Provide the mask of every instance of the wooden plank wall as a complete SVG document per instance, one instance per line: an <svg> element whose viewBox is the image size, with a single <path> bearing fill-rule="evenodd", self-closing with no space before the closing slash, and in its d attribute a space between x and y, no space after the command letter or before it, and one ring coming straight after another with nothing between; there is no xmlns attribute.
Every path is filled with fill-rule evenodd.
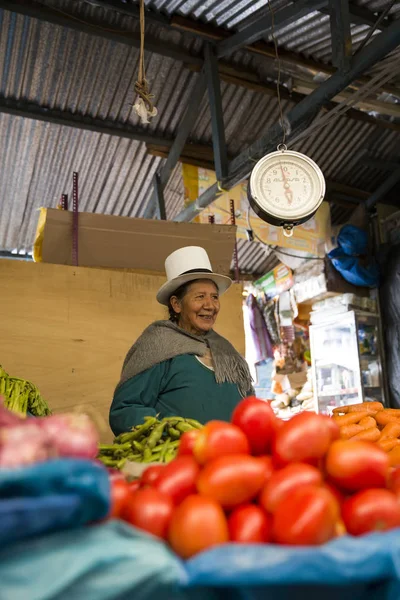
<svg viewBox="0 0 400 600"><path fill-rule="evenodd" d="M25 378L36 384L54 412L82 409L96 420L103 442L112 438L108 425L108 410L126 352L145 327L154 320L165 317L166 312L155 300L156 292L164 280L161 276L127 272L0 260L1 300L0 363L9 374ZM221 311L216 330L230 340L240 353L244 354L245 343L241 303L241 285L234 285L221 300Z"/></svg>

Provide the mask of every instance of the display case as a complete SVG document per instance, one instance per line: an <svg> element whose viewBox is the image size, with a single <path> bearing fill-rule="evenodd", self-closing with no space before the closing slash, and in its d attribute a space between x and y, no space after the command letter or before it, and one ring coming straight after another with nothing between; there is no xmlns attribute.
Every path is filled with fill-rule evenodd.
<svg viewBox="0 0 400 600"><path fill-rule="evenodd" d="M382 346L379 322L379 317L370 313L354 311L351 311L325 318L323 322L310 326L310 337L315 401L318 412L330 414L335 407L361 402L377 400L385 404Z"/></svg>

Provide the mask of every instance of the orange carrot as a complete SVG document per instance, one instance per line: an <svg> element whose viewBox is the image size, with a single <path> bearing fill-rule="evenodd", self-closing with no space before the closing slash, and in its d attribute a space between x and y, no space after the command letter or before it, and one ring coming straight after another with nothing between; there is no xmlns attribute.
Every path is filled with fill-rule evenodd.
<svg viewBox="0 0 400 600"><path fill-rule="evenodd" d="M352 413L343 415L341 415L336 416L335 414L332 418L339 427L352 424L357 423L362 419L368 416L368 412L360 412L356 413Z"/></svg>
<svg viewBox="0 0 400 600"><path fill-rule="evenodd" d="M349 425L345 425L340 428L340 437L343 439L349 439L358 434L364 431L364 430L360 425L356 424L347 424Z"/></svg>
<svg viewBox="0 0 400 600"><path fill-rule="evenodd" d="M395 446L388 454L390 462L390 466L395 467L400 465L400 446Z"/></svg>
<svg viewBox="0 0 400 600"><path fill-rule="evenodd" d="M359 421L359 425L365 429L367 429L372 428L377 426L377 424L373 416L367 416L365 417ZM355 413L349 413L352 414L357 414Z"/></svg>
<svg viewBox="0 0 400 600"><path fill-rule="evenodd" d="M400 418L400 409L391 409L385 408L384 411L388 414L392 415L398 418Z"/></svg>
<svg viewBox="0 0 400 600"><path fill-rule="evenodd" d="M400 413L397 417L391 413L386 410L378 411L375 415L375 419L379 426L380 425L385 426L389 423L393 423L400 422Z"/></svg>
<svg viewBox="0 0 400 600"><path fill-rule="evenodd" d="M350 439L355 440L357 439L361 440L374 441L372 442L378 441L378 440L380 436L380 432L378 428L376 427L372 427L374 428L366 429L355 435Z"/></svg>
<svg viewBox="0 0 400 600"><path fill-rule="evenodd" d="M383 410L383 405L379 402L366 402L344 406L338 407L333 410L333 414L345 414L355 412L361 412L365 411L369 414L373 414L378 411Z"/></svg>
<svg viewBox="0 0 400 600"><path fill-rule="evenodd" d="M384 439L379 439L377 443L385 452L389 452L394 448L397 446L400 446L400 440L396 438L390 437L388 437Z"/></svg>
<svg viewBox="0 0 400 600"><path fill-rule="evenodd" d="M390 422L386 424L381 432L381 434L380 439L391 438L398 438L400 435L400 419L395 420L397 421Z"/></svg>

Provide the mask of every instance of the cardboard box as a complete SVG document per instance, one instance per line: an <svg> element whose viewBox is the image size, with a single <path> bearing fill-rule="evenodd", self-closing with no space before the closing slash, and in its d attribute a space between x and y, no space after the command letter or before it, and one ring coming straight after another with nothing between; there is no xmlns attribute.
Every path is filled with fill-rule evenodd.
<svg viewBox="0 0 400 600"><path fill-rule="evenodd" d="M164 263L167 256L178 248L194 245L204 247L208 253L214 272L229 275L237 228L233 226L185 223L156 220L149 220L89 213L79 213L78 238L78 265L86 267L119 268L164 273ZM48 263L68 265L72 265L72 212L53 209L46 209L44 228L41 232L41 260Z"/></svg>

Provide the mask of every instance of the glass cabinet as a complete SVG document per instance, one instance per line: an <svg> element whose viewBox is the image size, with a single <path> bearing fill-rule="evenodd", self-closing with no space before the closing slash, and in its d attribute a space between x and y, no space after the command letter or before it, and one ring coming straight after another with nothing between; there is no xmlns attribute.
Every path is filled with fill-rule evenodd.
<svg viewBox="0 0 400 600"><path fill-rule="evenodd" d="M355 311L350 311L326 318L323 322L310 326L310 336L314 391L318 412L330 414L335 407L361 402L377 400L385 403L384 383L382 369L382 354L380 328L378 316L372 314Z"/></svg>

